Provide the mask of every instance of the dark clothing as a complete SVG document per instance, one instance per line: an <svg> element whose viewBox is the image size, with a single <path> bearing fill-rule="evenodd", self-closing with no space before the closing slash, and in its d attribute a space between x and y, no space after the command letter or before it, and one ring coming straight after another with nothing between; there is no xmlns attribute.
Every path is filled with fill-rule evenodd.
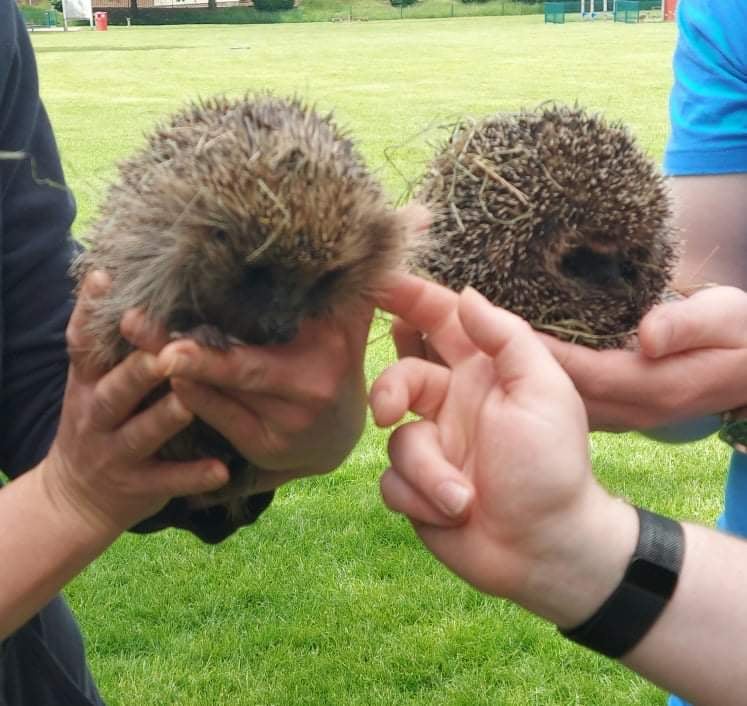
<svg viewBox="0 0 747 706"><path fill-rule="evenodd" d="M73 616L61 597L57 597L42 611L20 630L0 645L0 706L104 706L86 664L83 645Z"/></svg>
<svg viewBox="0 0 747 706"><path fill-rule="evenodd" d="M66 379L67 365L64 332L72 308L71 285L67 271L75 246L68 232L76 208L66 188L52 132L39 96L35 60L23 22L13 0L0 0L0 244L2 248L0 326L0 467L13 478L42 460L55 434ZM82 641L74 620L60 597L0 645L0 706L99 706L103 705L86 667Z"/></svg>
<svg viewBox="0 0 747 706"><path fill-rule="evenodd" d="M45 111L39 99L34 56L21 18L12 0L0 0L0 210L0 244L2 248L0 326L0 468L12 477L37 464L44 456L54 436L65 385L67 364L64 332L72 307L71 284L67 272L74 247L69 231L74 215L74 202L66 188L54 140ZM22 160L1 153L26 153Z"/></svg>

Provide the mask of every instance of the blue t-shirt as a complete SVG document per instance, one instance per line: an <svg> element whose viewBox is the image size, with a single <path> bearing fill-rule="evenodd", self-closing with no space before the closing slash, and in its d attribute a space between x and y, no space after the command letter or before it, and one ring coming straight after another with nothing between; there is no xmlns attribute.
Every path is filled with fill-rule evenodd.
<svg viewBox="0 0 747 706"><path fill-rule="evenodd" d="M664 171L670 175L721 174L747 171L747 3L743 0L680 0L678 11L679 36L674 56L674 83L670 98L671 133L664 160Z"/></svg>
<svg viewBox="0 0 747 706"><path fill-rule="evenodd" d="M664 159L664 171L671 176L706 175L747 172L747 2L743 0L680 0L677 17L679 33L674 59L674 83L670 98L671 132ZM726 487L724 512L718 522L719 529L747 537L747 455L734 453L731 460ZM671 695L668 706L688 706L679 698Z"/></svg>

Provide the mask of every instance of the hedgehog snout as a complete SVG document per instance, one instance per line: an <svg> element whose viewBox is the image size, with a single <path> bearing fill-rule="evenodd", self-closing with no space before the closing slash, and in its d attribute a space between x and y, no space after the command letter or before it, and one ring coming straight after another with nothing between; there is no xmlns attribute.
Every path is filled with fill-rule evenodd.
<svg viewBox="0 0 747 706"><path fill-rule="evenodd" d="M611 289L627 289L634 284L637 278L637 273L634 266L622 253L613 251L600 252L583 244L570 250L562 256L560 268L561 272L569 278L579 280L584 284Z"/></svg>

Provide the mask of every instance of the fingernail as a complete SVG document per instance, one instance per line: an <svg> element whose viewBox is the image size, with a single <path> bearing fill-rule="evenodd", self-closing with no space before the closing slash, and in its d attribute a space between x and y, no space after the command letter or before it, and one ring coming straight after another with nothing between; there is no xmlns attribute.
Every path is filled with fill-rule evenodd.
<svg viewBox="0 0 747 706"><path fill-rule="evenodd" d="M228 482L229 478L227 470L223 464L217 462L210 464L207 470L207 474L210 478L212 483L221 486Z"/></svg>
<svg viewBox="0 0 747 706"><path fill-rule="evenodd" d="M391 398L391 391L387 388L381 387L371 391L369 398L369 404L376 417L380 411L381 405L386 403L387 399Z"/></svg>
<svg viewBox="0 0 747 706"><path fill-rule="evenodd" d="M95 297L101 296L103 294L108 290L111 285L110 277L103 271L99 270L93 270L88 276L87 287L90 294Z"/></svg>
<svg viewBox="0 0 747 706"><path fill-rule="evenodd" d="M467 487L462 484L451 481L446 481L439 485L436 490L436 494L437 498L445 512L452 517L456 517L460 515L465 511L472 499L472 491Z"/></svg>

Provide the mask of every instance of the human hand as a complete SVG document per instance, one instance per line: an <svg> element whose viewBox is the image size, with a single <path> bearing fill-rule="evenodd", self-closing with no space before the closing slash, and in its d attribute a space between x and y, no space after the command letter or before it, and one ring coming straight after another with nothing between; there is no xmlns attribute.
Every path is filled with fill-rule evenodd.
<svg viewBox="0 0 747 706"><path fill-rule="evenodd" d="M491 305L471 288L460 295L413 276L397 276L378 304L423 334L444 362L443 366L417 358L404 358L384 372L372 387L370 399L376 423L386 427L398 422L409 409L423 419L403 425L392 434L389 447L392 466L381 479L382 496L389 508L414 518L416 531L429 549L452 570L483 591L513 599L558 623L572 624L610 588L609 582L598 585L598 595L586 584L589 595L564 595L564 589L548 591L549 585L570 573L591 573L601 551L588 552L587 537L612 536L609 546L628 542L636 520L630 508L610 498L592 477L587 448L587 425L584 407L572 384L524 320ZM449 499L462 496L462 511L448 513ZM447 517L460 520L449 525Z"/></svg>
<svg viewBox="0 0 747 706"><path fill-rule="evenodd" d="M598 430L621 431L632 429L644 430L718 413L747 404L747 292L731 287L715 287L702 290L683 300L657 306L644 317L639 326L639 351L616 350L598 351L543 335L543 340L572 379L586 405L591 427Z"/></svg>
<svg viewBox="0 0 747 706"><path fill-rule="evenodd" d="M172 392L141 412L136 411L143 398L166 379L154 355L144 352L135 352L109 372L96 369L86 354L90 348L85 332L85 323L93 300L107 289L109 282L105 275L96 271L86 278L67 330L70 365L58 432L47 456L39 466L42 480L50 497L84 519L92 527L107 533L117 534L156 512L174 496L190 495L215 490L228 481L228 470L219 462L209 459L186 463L161 462L152 456L161 445L191 422L193 415Z"/></svg>
<svg viewBox="0 0 747 706"><path fill-rule="evenodd" d="M366 400L363 359L374 306L365 304L343 319L315 319L302 322L298 336L288 344L257 346L233 346L226 352L199 345L191 339L169 340L166 332L148 323L143 314L133 310L125 315L122 325L123 334L134 346L157 354L159 363L170 377L173 391L187 408L220 433L244 456L261 469L252 492L263 492L299 476L325 472L338 466L356 443L364 425Z"/></svg>

